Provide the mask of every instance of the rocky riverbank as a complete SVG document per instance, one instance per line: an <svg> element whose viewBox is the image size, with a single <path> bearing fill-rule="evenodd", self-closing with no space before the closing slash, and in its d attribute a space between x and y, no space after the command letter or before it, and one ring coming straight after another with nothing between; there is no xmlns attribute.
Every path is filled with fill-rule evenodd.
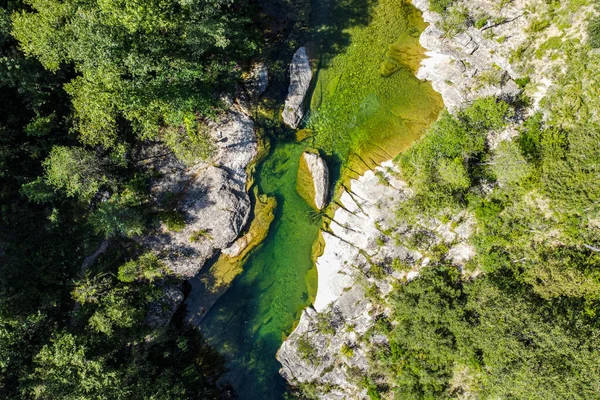
<svg viewBox="0 0 600 400"><path fill-rule="evenodd" d="M234 104L218 123L211 124L208 129L208 134L216 146L211 158L207 161L188 166L170 154L149 159L152 168L160 174L151 189L156 202L170 203L171 211L181 219L181 223L171 226L164 222L156 233L144 240L146 245L162 254L167 267L177 274L185 278L192 278L216 252L229 246L236 240L249 217L251 208L250 198L246 190L246 183L248 176L246 169L258 152L258 140L254 130L254 122L243 110L244 108Z"/></svg>
<svg viewBox="0 0 600 400"><path fill-rule="evenodd" d="M475 226L468 214L454 216L450 222L423 219L425 243L417 247L405 244L402 240L414 234L398 221L395 211L399 202L411 195L410 189L400 180L397 166L390 161L351 182L348 190L344 190L328 230L323 232L325 246L323 254L317 261L318 291L314 306L305 310L296 329L281 347L277 357L282 364L281 374L293 385L307 388L320 399L369 399L362 372L368 369L367 351L386 338L363 336L380 316L389 312L374 292L386 296L394 285L418 277L419 269L428 265L427 250L441 244L448 249L448 260L461 266L474 255L474 249L466 242ZM452 34L440 15L430 11L428 0L415 0L414 5L422 11L424 20L430 24L420 37L420 43L428 51L416 75L421 79L431 81L434 89L440 93L448 110L454 112L476 98L492 95L513 101L522 91L515 81L519 76L509 61L511 53L528 39L524 30L530 22L524 12L525 2L512 2L498 11L487 0L464 3L470 13L490 16L481 27L469 25ZM387 265L399 266L389 271L381 271Z"/></svg>
<svg viewBox="0 0 600 400"><path fill-rule="evenodd" d="M367 399L366 390L356 376L357 371L368 369L367 354L370 342L363 340L363 336L371 327L379 316L388 312L372 294L374 290L387 295L395 283L416 278L420 268L428 264L427 252L407 244L399 244L395 238L408 237L413 234L407 226L397 223L395 212L398 202L411 196L412 192L398 177L399 171L393 162L389 161L350 182L350 189L344 190L339 200L339 206L327 231L323 232L325 246L324 252L317 261L318 279L318 290L314 306L305 310L296 329L283 344L277 356L282 365L281 373L292 385L312 385L320 389L331 388L328 392L318 391L320 399ZM427 243L423 249L442 244L449 247L454 263L462 264L473 255L473 249L466 242L473 228L471 219L466 215L457 215L453 220L445 223L434 220L422 222L427 228ZM384 265L398 265L397 269L383 272Z"/></svg>
<svg viewBox="0 0 600 400"><path fill-rule="evenodd" d="M254 65L248 74L245 87L239 89L237 100L224 99L230 108L214 122L208 123L202 133L212 145L210 158L190 165L180 160L160 143L151 144L142 150L141 161L157 177L153 181L151 192L154 201L165 209L165 217L154 233L141 239L142 244L156 252L168 268L179 277L186 279L194 278L205 264L219 253L229 254L216 270L228 269L222 276L209 275L211 283L221 282L209 291L211 295L204 296L202 305L198 310L207 310L226 289L227 285L239 271L239 261L266 236L276 203L273 198L258 200L253 223L245 236L239 237L251 218L252 205L248 190L252 165L259 154L260 145L251 113L251 103L264 93L268 84L268 70L262 62ZM154 326L167 324L184 298L181 288L170 286L165 289L165 295L160 307L151 311L148 317Z"/></svg>

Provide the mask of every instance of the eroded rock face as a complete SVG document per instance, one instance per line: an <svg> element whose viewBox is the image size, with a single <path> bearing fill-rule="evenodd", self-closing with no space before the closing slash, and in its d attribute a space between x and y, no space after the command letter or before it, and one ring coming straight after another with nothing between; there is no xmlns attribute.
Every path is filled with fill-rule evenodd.
<svg viewBox="0 0 600 400"><path fill-rule="evenodd" d="M329 180L329 174L327 165L323 159L317 154L307 152L303 152L303 156L304 160L311 175L314 187L314 202L315 206L318 210L322 210L326 206L328 198Z"/></svg>
<svg viewBox="0 0 600 400"><path fill-rule="evenodd" d="M154 182L152 190L153 196L157 202L169 202L175 210L183 215L185 226L178 231L170 230L163 224L157 232L143 240L144 244L158 252L169 268L175 273L187 278L194 276L211 257L219 250L227 247L234 242L248 219L251 207L250 200L245 188L247 178L246 167L257 154L257 140L252 119L243 113L240 108L234 106L219 122L211 125L209 133L216 143L216 149L210 160L188 167L167 152L162 155L152 158L147 161L149 167L156 169L162 176Z"/></svg>
<svg viewBox="0 0 600 400"><path fill-rule="evenodd" d="M288 95L286 99L282 116L284 123L294 129L298 127L304 115L304 99L309 88L312 77L312 72L309 58L305 47L301 47L296 52L293 57L290 67L290 83L288 89Z"/></svg>
<svg viewBox="0 0 600 400"><path fill-rule="evenodd" d="M450 112L456 111L463 105L479 97L492 96L509 99L517 97L521 90L514 81L519 76L509 62L510 54L528 39L523 30L529 25L524 12L524 2L512 2L498 11L492 4L482 0L469 1L469 10L479 10L498 19L502 18L504 22L492 27L492 19L480 29L470 26L465 31L453 36L449 36L435 25L442 18L437 14L429 10L429 2L425 0L413 0L413 4L423 12L423 19L430 24L421 35L420 43L427 51L428 58L422 61L421 67L416 74L418 78L431 81L434 89L442 95L444 103ZM504 42L486 37L486 31L493 28L495 38L505 37Z"/></svg>
<svg viewBox="0 0 600 400"><path fill-rule="evenodd" d="M148 312L146 318L146 323L153 329L157 329L166 326L171 320L177 309L183 300L184 296L182 290L178 287L172 285L163 286L163 294L161 298L151 303L150 303Z"/></svg>

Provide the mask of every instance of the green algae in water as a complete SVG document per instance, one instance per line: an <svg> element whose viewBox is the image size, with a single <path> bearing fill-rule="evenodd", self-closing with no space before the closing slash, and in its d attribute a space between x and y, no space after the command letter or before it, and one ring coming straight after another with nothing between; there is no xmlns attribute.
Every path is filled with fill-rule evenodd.
<svg viewBox="0 0 600 400"><path fill-rule="evenodd" d="M345 161L351 153L365 155L375 146L382 147L387 154L381 154L383 158L391 158L421 135L426 127L437 117L442 105L440 97L429 85L418 80L414 74L424 53L418 42L419 35L426 26L416 8L404 1L398 0L367 1L371 19L368 24L356 24L342 31L350 40L343 53L328 53L328 43L322 40L322 61L311 102L311 113L307 125L316 132L315 145L328 152L337 154Z"/></svg>
<svg viewBox="0 0 600 400"><path fill-rule="evenodd" d="M280 367L275 355L285 336L290 333L302 310L310 301L306 283L307 276L316 276L311 258L311 249L319 230L320 220L312 220L306 217L312 210L296 192L296 175L303 146L291 143L283 144L275 144L271 153L257 170L257 183L262 192L276 195L278 204L275 220L265 241L253 253L245 264L243 273L234 280L230 289L211 309L201 324L201 329L209 341L229 360L227 377L236 389L240 399L280 399L285 390L285 381L277 374Z"/></svg>
<svg viewBox="0 0 600 400"><path fill-rule="evenodd" d="M309 141L348 164L353 154L373 160L369 166L393 157L419 136L436 117L443 104L429 84L419 82L412 74L424 51L418 45L417 37L425 26L417 10L406 2L398 0L323 0L312 3L312 25L315 41L321 52L321 60L312 99L309 126L316 130L317 136L302 143L276 143L267 159L260 165L256 173L256 182L263 193L276 195L278 204L274 221L266 239L250 256L244 266L244 270L233 282L229 290L211 309L201 324L202 331L210 342L228 359L228 378L242 400L281 400L285 391L285 383L278 373L279 365L275 355L285 336L289 334L304 308L315 299L317 274L311 257L321 223L321 217L314 218L314 211L296 192L296 179L300 156Z"/></svg>

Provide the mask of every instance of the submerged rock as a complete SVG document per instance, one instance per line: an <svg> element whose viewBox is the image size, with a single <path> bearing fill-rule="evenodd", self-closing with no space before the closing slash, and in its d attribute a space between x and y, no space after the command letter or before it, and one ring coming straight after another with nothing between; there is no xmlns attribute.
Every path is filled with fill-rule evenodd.
<svg viewBox="0 0 600 400"><path fill-rule="evenodd" d="M290 83L288 89L288 95L286 99L282 114L283 122L295 130L298 127L304 115L304 99L309 88L312 77L312 72L309 58L305 47L301 47L296 52L293 57L290 67Z"/></svg>
<svg viewBox="0 0 600 400"><path fill-rule="evenodd" d="M164 223L154 234L142 239L142 242L162 255L162 259L173 272L185 278L190 278L198 272L207 260L215 255L218 250L225 248L235 241L249 218L251 206L249 197L246 191L247 174L245 169L257 153L258 146L253 120L234 106L220 121L209 126L209 133L215 143L216 149L210 160L188 167L162 147L146 149L155 156L145 155L147 167L155 170L160 174L160 178L154 181L151 191L155 201L169 206L169 212L179 217L179 225L174 227Z"/></svg>
<svg viewBox="0 0 600 400"><path fill-rule="evenodd" d="M308 152L304 152L300 161L298 173L297 188L299 193L308 203L312 205L318 210L322 210L326 206L328 197L329 185L329 174L327 165L323 159L317 154Z"/></svg>

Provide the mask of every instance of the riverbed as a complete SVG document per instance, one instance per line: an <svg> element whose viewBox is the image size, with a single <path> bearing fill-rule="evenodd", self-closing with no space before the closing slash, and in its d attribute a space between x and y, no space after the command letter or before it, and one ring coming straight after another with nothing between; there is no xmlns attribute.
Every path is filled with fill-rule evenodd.
<svg viewBox="0 0 600 400"><path fill-rule="evenodd" d="M395 156L423 133L426 128L436 117L443 103L429 84L415 78L414 73L424 53L418 44L418 36L425 26L418 11L411 5L401 0L316 2L311 16L312 36L314 47L313 61L316 68L310 105L304 125L312 129L316 135L307 141L296 143L286 137L274 137L271 141L271 151L256 169L255 182L260 192L275 196L278 204L274 220L265 241L254 250L245 263L241 273L203 319L200 328L206 337L226 358L229 371L226 377L242 399L280 400L285 392L285 383L278 373L279 366L275 355L284 338L290 333L302 310L315 299L317 274L311 255L323 220L296 192L296 176L301 153L307 147L317 148L340 173L333 173L343 181Z"/></svg>

